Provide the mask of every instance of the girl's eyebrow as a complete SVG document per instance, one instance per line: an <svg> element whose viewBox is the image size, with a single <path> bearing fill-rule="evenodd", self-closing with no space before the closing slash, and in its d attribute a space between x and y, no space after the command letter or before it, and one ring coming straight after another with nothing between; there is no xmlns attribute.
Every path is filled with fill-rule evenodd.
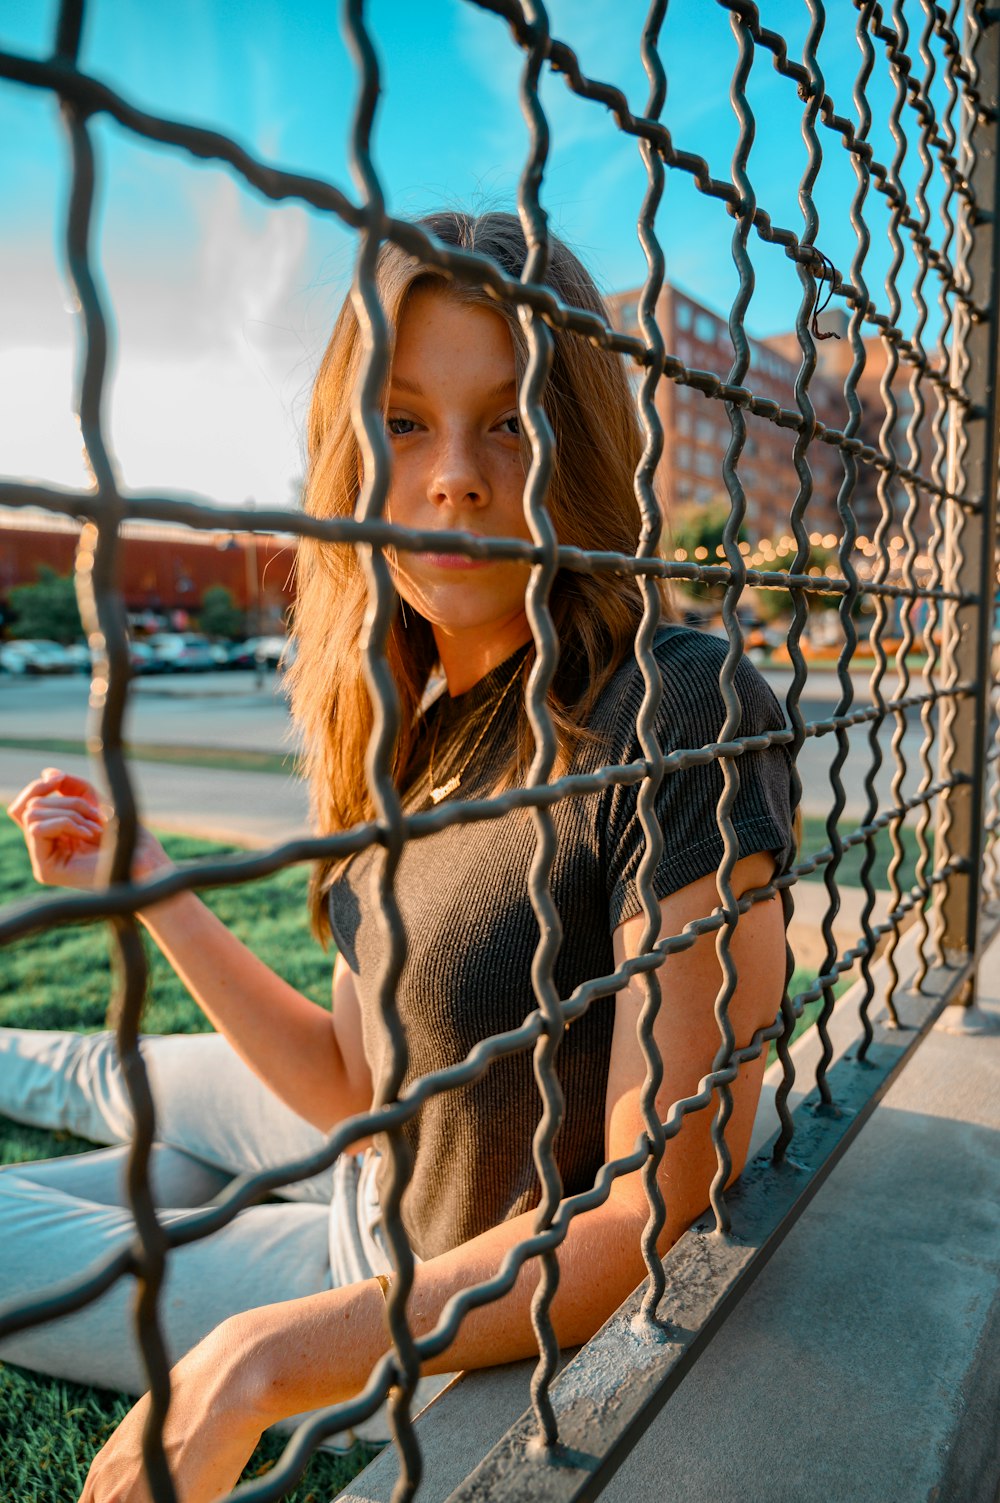
<svg viewBox="0 0 1000 1503"><path fill-rule="evenodd" d="M426 395L418 382L401 375L391 375L390 384L395 389L419 396ZM516 379L512 377L498 382L485 393L485 398L489 400L516 393L517 387Z"/></svg>

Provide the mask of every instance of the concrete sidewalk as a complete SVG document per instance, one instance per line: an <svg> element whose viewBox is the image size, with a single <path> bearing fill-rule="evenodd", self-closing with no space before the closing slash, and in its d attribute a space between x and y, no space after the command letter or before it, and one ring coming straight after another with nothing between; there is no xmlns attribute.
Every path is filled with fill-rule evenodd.
<svg viewBox="0 0 1000 1503"><path fill-rule="evenodd" d="M137 788L141 816L145 823L163 830L193 835L248 847L267 847L307 832L308 798L305 784L293 774L248 772L131 760L129 766ZM68 773L100 783L100 774L85 756L0 748L0 803L4 806L47 765L56 765Z"/></svg>
<svg viewBox="0 0 1000 1503"><path fill-rule="evenodd" d="M243 749L284 753L295 743L282 681L269 674L258 688L252 674L209 673L133 679L125 717L125 738L137 743ZM88 681L84 677L18 678L0 675L0 719L6 736L22 739L85 739L90 721Z"/></svg>

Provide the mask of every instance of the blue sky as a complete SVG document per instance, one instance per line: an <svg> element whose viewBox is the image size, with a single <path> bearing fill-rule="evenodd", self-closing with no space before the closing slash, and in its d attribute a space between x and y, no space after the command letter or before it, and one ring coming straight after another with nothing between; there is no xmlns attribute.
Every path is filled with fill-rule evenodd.
<svg viewBox="0 0 1000 1503"><path fill-rule="evenodd" d="M136 140L108 121L94 125L102 182L97 250L115 313L118 354L109 425L127 485L194 490L219 500L285 504L302 469L301 433L311 376L350 276L354 240L335 220L292 205L268 206L226 172ZM144 108L223 129L269 161L326 177L353 193L346 150L357 77L329 0L171 0L90 0L81 65ZM393 211L412 215L439 205L512 207L528 137L516 100L522 58L502 21L465 0L371 0L366 13L382 61L383 97L377 118L375 155ZM66 150L56 109L49 98L4 82L0 92L0 397L6 420L0 442L0 471L76 485L84 479L70 409L75 328L60 267ZM559 77L548 76L542 94L553 134L543 196L552 226L580 252L606 291L635 285L646 270L634 223L647 181L636 142L620 133L603 107L574 98ZM672 0L661 43L670 92L664 117L678 146L706 154L715 176L728 177L738 127L727 96L738 53L727 13L715 0ZM682 173L670 172L658 225L670 280L724 313L738 285L731 252L733 222L717 202L705 200ZM779 224L802 227L796 189L805 163L796 90L759 52L748 90L758 129L749 167L759 201ZM645 0L550 0L551 31L577 48L584 71L620 86L638 113L648 89L638 52ZM817 193L822 225L820 244L846 271L856 246L848 215L855 175L833 132L822 131L825 161ZM801 292L794 267L781 250L752 241L757 283L747 322L753 334L790 328ZM820 60L839 110L854 117L851 92L860 59L852 0L830 0ZM0 46L42 57L50 48L55 0L5 0L0 12ZM799 58L809 19L804 0L760 0L762 20L788 37L790 55ZM885 122L894 93L880 44L870 94L876 155L888 162L894 151ZM873 238L866 276L882 307L887 248L885 203L872 192L868 209ZM912 145L901 173L911 196L919 167Z"/></svg>

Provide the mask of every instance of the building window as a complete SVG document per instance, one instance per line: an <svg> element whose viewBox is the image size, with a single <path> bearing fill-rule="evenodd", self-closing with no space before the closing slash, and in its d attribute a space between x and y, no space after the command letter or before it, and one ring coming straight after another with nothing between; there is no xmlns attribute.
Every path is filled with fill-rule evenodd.
<svg viewBox="0 0 1000 1503"><path fill-rule="evenodd" d="M698 473L704 475L715 475L718 463L717 456L705 450L698 450L695 456L695 467Z"/></svg>
<svg viewBox="0 0 1000 1503"><path fill-rule="evenodd" d="M718 442L715 424L709 419L699 418L695 424L695 436L702 443L710 444Z"/></svg>
<svg viewBox="0 0 1000 1503"><path fill-rule="evenodd" d="M690 413L686 411L680 411L677 416L675 426L678 433L684 435L690 435L692 428L692 421Z"/></svg>
<svg viewBox="0 0 1000 1503"><path fill-rule="evenodd" d="M624 331L630 332L638 326L638 305L635 300L630 299L622 302L619 306L619 320Z"/></svg>
<svg viewBox="0 0 1000 1503"><path fill-rule="evenodd" d="M682 444L677 446L677 463L680 468L687 469L691 469L691 447L687 444Z"/></svg>
<svg viewBox="0 0 1000 1503"><path fill-rule="evenodd" d="M717 324L715 319L709 314L700 311L695 317L694 330L696 337L703 342L711 344L715 343L717 338Z"/></svg>
<svg viewBox="0 0 1000 1503"><path fill-rule="evenodd" d="M692 320L692 310L690 305L685 302L675 301L675 324L677 329L688 330L691 328Z"/></svg>
<svg viewBox="0 0 1000 1503"><path fill-rule="evenodd" d="M702 503L711 501L715 493L712 487L704 484L698 484L696 491L696 500Z"/></svg>

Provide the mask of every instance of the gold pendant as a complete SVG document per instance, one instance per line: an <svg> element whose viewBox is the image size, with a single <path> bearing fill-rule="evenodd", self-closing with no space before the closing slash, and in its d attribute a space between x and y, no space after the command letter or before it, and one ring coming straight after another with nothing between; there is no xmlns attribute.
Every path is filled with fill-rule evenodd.
<svg viewBox="0 0 1000 1503"><path fill-rule="evenodd" d="M433 802L436 804L460 787L460 775L455 775L442 785L430 789L430 796Z"/></svg>

